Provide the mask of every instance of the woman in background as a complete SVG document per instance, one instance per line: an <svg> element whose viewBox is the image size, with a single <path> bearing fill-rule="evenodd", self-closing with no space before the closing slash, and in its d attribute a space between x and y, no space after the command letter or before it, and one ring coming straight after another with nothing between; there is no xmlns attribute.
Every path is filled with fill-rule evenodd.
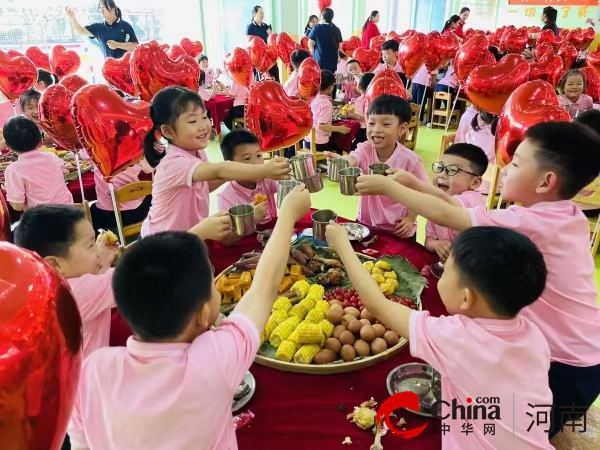
<svg viewBox="0 0 600 450"><path fill-rule="evenodd" d="M461 20L460 16L456 15L452 15L445 23L443 29L441 33L444 34L451 33L455 33L456 35L456 30L459 26Z"/></svg>
<svg viewBox="0 0 600 450"><path fill-rule="evenodd" d="M319 19L316 15L311 15L308 20L306 27L305 25L304 36L308 36L310 32L317 23L318 23Z"/></svg>
<svg viewBox="0 0 600 450"><path fill-rule="evenodd" d="M266 44L269 37L273 32L271 26L266 24L263 22L264 14L263 8L257 5L253 7L252 14L252 20L250 24L248 24L246 34L248 36L255 36L261 38ZM279 82L279 69L277 63L267 72L272 76L275 81ZM254 75L258 75L257 70Z"/></svg>
<svg viewBox="0 0 600 450"><path fill-rule="evenodd" d="M559 30L556 24L557 16L557 10L550 6L544 8L542 13L541 20L545 24L542 30L551 29L557 38L559 35Z"/></svg>
<svg viewBox="0 0 600 450"><path fill-rule="evenodd" d="M377 24L380 18L378 11L374 10L367 19L364 24L362 30L361 42L361 46L366 49L370 49L370 42L372 38L381 34L378 28Z"/></svg>
<svg viewBox="0 0 600 450"><path fill-rule="evenodd" d="M329 8L325 8L322 13L322 22L314 26L309 35L309 40L308 44L310 51L322 70L328 70L335 74L338 62L338 53L340 49L342 40L341 30L332 22L334 15L334 11Z"/></svg>
<svg viewBox="0 0 600 450"><path fill-rule="evenodd" d="M463 7L460 11L459 16L461 20L460 21L458 26L455 31L456 35L462 39L463 41L465 40L465 36L463 28L470 14L470 9L467 7Z"/></svg>

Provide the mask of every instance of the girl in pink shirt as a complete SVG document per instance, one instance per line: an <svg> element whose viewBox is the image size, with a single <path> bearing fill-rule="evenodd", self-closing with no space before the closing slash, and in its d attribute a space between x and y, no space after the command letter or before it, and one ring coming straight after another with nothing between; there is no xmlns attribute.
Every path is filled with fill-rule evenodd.
<svg viewBox="0 0 600 450"><path fill-rule="evenodd" d="M290 57L290 61L294 69L294 70L290 75L283 88L288 97L300 97L298 87L297 81L298 71L303 61L311 57L310 53L308 51L301 49L293 51Z"/></svg>
<svg viewBox="0 0 600 450"><path fill-rule="evenodd" d="M454 143L465 143L467 139L465 139L467 132L471 129L473 117L477 115L479 111L477 107L473 105L467 107L465 112L462 116L460 120L458 128L456 133Z"/></svg>
<svg viewBox="0 0 600 450"><path fill-rule="evenodd" d="M249 93L249 89L244 87L236 82L237 81L232 81L231 87L229 90L228 95L234 99L233 107L228 117L223 120L224 123L230 131L233 129L233 120L237 118L245 118L245 102L247 97Z"/></svg>
<svg viewBox="0 0 600 450"><path fill-rule="evenodd" d="M267 178L272 179L289 179L289 165L284 158L275 158L261 166L251 166L230 161L215 163L209 162L204 149L208 146L211 126L204 103L197 93L181 87L169 87L162 90L153 97L151 108L152 128L145 138L144 145L145 158L151 167L156 167L153 185L153 199L149 214L142 227L142 237L159 232L170 230L187 231L206 219L209 213L209 194L228 180L248 181ZM230 225L227 213L221 212L213 219L215 223L206 228L215 232L210 239L220 239L228 234Z"/></svg>
<svg viewBox="0 0 600 450"><path fill-rule="evenodd" d="M430 74L424 63L419 70L414 76L412 80L412 101L421 107L422 104L420 120L423 121L426 108L423 102L425 96L427 98L431 98L433 94L431 87L435 81L438 71L436 70Z"/></svg>
<svg viewBox="0 0 600 450"><path fill-rule="evenodd" d="M458 92L459 81L455 73L454 68L452 63L450 63L447 68L444 77L436 84L435 92L448 92L452 95L452 99L454 99Z"/></svg>
<svg viewBox="0 0 600 450"><path fill-rule="evenodd" d="M347 64L346 72L340 73L336 73L336 78L344 92L344 97L346 102L349 102L356 98L361 94L358 90L358 82L362 74L362 70L359 62L354 59L350 59Z"/></svg>
<svg viewBox="0 0 600 450"><path fill-rule="evenodd" d="M201 55L199 59L199 63L201 70L205 75L204 85L212 85L214 80L215 82L221 74L221 70L217 68L215 69L209 67L209 63L207 55Z"/></svg>
<svg viewBox="0 0 600 450"><path fill-rule="evenodd" d="M477 146L483 150L490 164L496 164L495 135L494 136L496 126L497 116L481 111L471 120L471 129L466 134L464 139L466 143ZM487 195L489 191L489 182L483 181L477 191L485 195Z"/></svg>
<svg viewBox="0 0 600 450"><path fill-rule="evenodd" d="M580 70L575 69L570 71L562 78L559 88L562 93L559 97L559 103L566 108L572 117L574 117L581 111L593 109L593 98L583 93L587 88L587 81L584 75Z"/></svg>

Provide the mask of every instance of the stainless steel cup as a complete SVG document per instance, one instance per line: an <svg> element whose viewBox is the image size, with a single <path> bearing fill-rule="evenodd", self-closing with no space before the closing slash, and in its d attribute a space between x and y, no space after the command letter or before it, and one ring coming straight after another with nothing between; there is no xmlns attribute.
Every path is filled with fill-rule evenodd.
<svg viewBox="0 0 600 450"><path fill-rule="evenodd" d="M281 208L284 199L286 195L294 189L294 188L302 183L298 181L294 180L281 180L277 182L277 208Z"/></svg>
<svg viewBox="0 0 600 450"><path fill-rule="evenodd" d="M313 236L315 240L320 241L326 241L326 227L331 219L337 222L337 213L331 210L324 209L316 211L312 214L313 232Z"/></svg>
<svg viewBox="0 0 600 450"><path fill-rule="evenodd" d="M309 178L305 180L304 181L305 184L310 193L315 193L321 191L323 188L323 181L320 174L317 174L316 176Z"/></svg>
<svg viewBox="0 0 600 450"><path fill-rule="evenodd" d="M386 171L392 167L388 164L382 163L377 163L369 166L369 175L387 175Z"/></svg>
<svg viewBox="0 0 600 450"><path fill-rule="evenodd" d="M327 167L328 179L333 182L339 182L339 171L344 168L349 167L349 161L344 158L339 157L337 158L327 158Z"/></svg>
<svg viewBox="0 0 600 450"><path fill-rule="evenodd" d="M309 178L313 177L318 174L313 157L312 153L302 153L291 158L290 163L292 167L295 179L303 181Z"/></svg>
<svg viewBox="0 0 600 450"><path fill-rule="evenodd" d="M346 195L355 195L357 192L356 187L357 179L362 173L361 168L351 167L350 168L346 168L339 171L340 181L340 190L341 194Z"/></svg>
<svg viewBox="0 0 600 450"><path fill-rule="evenodd" d="M249 235L256 231L256 224L254 214L254 209L253 205L243 204L232 207L229 211L229 214L233 232L237 235L242 236Z"/></svg>

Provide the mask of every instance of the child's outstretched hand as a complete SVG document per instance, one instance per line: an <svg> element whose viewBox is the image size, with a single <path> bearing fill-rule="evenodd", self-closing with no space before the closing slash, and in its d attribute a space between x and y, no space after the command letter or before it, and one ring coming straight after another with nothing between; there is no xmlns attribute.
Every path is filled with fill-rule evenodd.
<svg viewBox="0 0 600 450"><path fill-rule="evenodd" d="M273 158L265 164L267 172L266 178L277 180L285 180L289 179L290 167L289 162L285 158L281 157Z"/></svg>
<svg viewBox="0 0 600 450"><path fill-rule="evenodd" d="M333 221L330 221L326 228L326 238L329 246L337 252L339 252L340 248L344 245L349 243L348 234L345 228Z"/></svg>
<svg viewBox="0 0 600 450"><path fill-rule="evenodd" d="M203 240L210 240L221 241L231 234L231 224L229 216L227 212L221 211L212 216L208 217L203 220L191 230L195 234Z"/></svg>
<svg viewBox="0 0 600 450"><path fill-rule="evenodd" d="M396 182L400 184L410 188L413 184L415 180L418 180L413 174L403 169L391 168L386 171L387 175Z"/></svg>
<svg viewBox="0 0 600 450"><path fill-rule="evenodd" d="M399 220L396 224L395 234L401 238L409 238L415 221L410 217L407 216Z"/></svg>
<svg viewBox="0 0 600 450"><path fill-rule="evenodd" d="M356 188L359 194L364 196L367 195L385 195L389 184L394 182L392 179L382 175L363 175L358 177L357 181Z"/></svg>
<svg viewBox="0 0 600 450"><path fill-rule="evenodd" d="M290 217L296 222L306 215L306 213L310 210L311 204L310 192L306 189L304 184L296 186L285 198L281 210L280 217Z"/></svg>

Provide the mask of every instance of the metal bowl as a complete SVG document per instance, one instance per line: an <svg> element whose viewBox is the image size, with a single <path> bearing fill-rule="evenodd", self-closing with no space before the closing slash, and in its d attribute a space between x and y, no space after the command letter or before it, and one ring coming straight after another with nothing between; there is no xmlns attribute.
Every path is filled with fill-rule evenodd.
<svg viewBox="0 0 600 450"><path fill-rule="evenodd" d="M429 417L433 417L432 410L424 406L423 399L428 396L432 388L432 379L437 372L430 366L426 364L416 363L407 363L393 369L388 375L386 382L389 394L393 395L397 393L409 391L414 393L419 397L420 403L420 409L417 411L406 408L408 410L419 415ZM439 392L435 399L439 400Z"/></svg>
<svg viewBox="0 0 600 450"><path fill-rule="evenodd" d="M371 234L370 229L361 224L348 222L349 223L343 223L341 224L346 230L348 234L349 241L361 241L367 238Z"/></svg>
<svg viewBox="0 0 600 450"><path fill-rule="evenodd" d="M245 406L250 400L253 396L255 392L256 388L256 382L253 376L250 372L247 372L242 383L243 384L245 383L248 387L247 393L241 397L236 400L233 400L232 405L232 412L236 412Z"/></svg>

